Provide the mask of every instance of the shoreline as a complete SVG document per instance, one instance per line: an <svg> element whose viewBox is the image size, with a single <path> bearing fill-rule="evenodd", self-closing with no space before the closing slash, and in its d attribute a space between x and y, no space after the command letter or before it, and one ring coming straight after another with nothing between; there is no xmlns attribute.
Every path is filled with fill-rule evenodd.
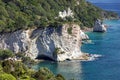
<svg viewBox="0 0 120 80"><path fill-rule="evenodd" d="M84 29L80 29L84 32L92 32L93 31L93 27L89 28L90 27L84 27ZM120 18L113 18L109 19L105 18L104 20L103 18L103 21L110 20L120 20ZM106 24L104 25L108 27Z"/></svg>
<svg viewBox="0 0 120 80"><path fill-rule="evenodd" d="M81 30L84 32L92 32L93 30L93 28L89 28L85 27L85 28Z"/></svg>
<svg viewBox="0 0 120 80"><path fill-rule="evenodd" d="M103 55L96 54L84 53L82 54L84 55L77 57L79 58L73 59L74 60L87 61L93 61L102 56ZM71 61L72 61L73 60L71 60Z"/></svg>
<svg viewBox="0 0 120 80"><path fill-rule="evenodd" d="M72 59L67 59L63 61L57 61L45 60L41 59L39 60L35 60L36 64L40 63L41 62L47 61L59 63L59 62L72 61L79 61L77 60L82 61L93 61L99 58L100 57L102 57L102 55L96 54L84 53L82 53L84 54L80 56Z"/></svg>

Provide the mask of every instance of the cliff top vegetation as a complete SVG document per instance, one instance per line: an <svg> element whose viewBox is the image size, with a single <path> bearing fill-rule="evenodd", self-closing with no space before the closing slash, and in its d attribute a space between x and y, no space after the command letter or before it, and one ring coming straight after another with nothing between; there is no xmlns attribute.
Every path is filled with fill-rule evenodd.
<svg viewBox="0 0 120 80"><path fill-rule="evenodd" d="M55 27L60 25L66 22L73 22L80 23L78 24L82 27L86 26L87 27L92 27L96 18L100 18L100 19L104 17L105 18L109 18L110 16L112 17L116 17L116 14L115 14L111 12L107 12L100 9L94 6L90 3L85 1L86 0L0 0L0 32L12 32L21 29L26 29L36 27L42 27L53 26ZM64 15L64 18L62 17L61 18L60 14L63 16ZM65 16L65 11L67 16Z"/></svg>

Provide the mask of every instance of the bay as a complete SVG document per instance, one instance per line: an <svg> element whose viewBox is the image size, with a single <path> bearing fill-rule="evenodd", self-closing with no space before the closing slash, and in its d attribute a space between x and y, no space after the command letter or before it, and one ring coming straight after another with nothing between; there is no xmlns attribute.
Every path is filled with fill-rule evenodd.
<svg viewBox="0 0 120 80"><path fill-rule="evenodd" d="M118 13L119 17L120 15L120 1L118 0L85 0L89 2L90 2L94 5L108 11L112 11Z"/></svg>
<svg viewBox="0 0 120 80"><path fill-rule="evenodd" d="M116 12L120 17L120 3L93 3L94 5L100 7L105 10L110 11Z"/></svg>
<svg viewBox="0 0 120 80"><path fill-rule="evenodd" d="M120 80L120 75L119 77L120 71L120 20L106 20L103 22L109 26L107 32L104 33L88 32L87 33L92 41L92 43L82 45L81 49L84 53L85 52L92 54L98 54L103 56L93 61L88 61L82 62L78 60L79 61L72 61L60 62L60 63L48 61L41 62L33 67L33 68L37 70L42 67L47 67L56 74L60 73L65 76L66 79L68 80L72 79L79 80ZM99 3L100 0L98 0L98 2L93 3L93 4L106 10L109 10L114 11L120 14L120 11L119 13L120 8L118 7L120 4L116 2L114 4L112 3ZM114 6L111 6L112 5Z"/></svg>
<svg viewBox="0 0 120 80"><path fill-rule="evenodd" d="M37 70L41 67L47 67L56 74L60 73L64 75L65 76L67 80L73 79L74 78L76 80L120 80L120 75L119 77L120 71L120 36L120 20L107 20L103 22L108 25L109 25L108 29L106 33L101 33L89 32L87 33L92 41L92 43L88 44L86 44L82 45L82 51L85 52L89 53L102 55L103 56L93 61L86 61L84 62L76 61L62 62L58 63L49 61L45 61L40 63L37 65L33 66L33 68Z"/></svg>

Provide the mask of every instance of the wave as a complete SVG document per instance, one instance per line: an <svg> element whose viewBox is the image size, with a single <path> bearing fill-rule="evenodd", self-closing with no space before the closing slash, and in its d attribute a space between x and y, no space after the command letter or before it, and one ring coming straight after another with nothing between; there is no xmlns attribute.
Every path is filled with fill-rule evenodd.
<svg viewBox="0 0 120 80"><path fill-rule="evenodd" d="M83 40L82 43L85 44L93 44L95 43L91 41L93 40Z"/></svg>
<svg viewBox="0 0 120 80"><path fill-rule="evenodd" d="M102 57L102 55L96 54L90 54L89 60L87 61L93 61L99 58L100 57Z"/></svg>

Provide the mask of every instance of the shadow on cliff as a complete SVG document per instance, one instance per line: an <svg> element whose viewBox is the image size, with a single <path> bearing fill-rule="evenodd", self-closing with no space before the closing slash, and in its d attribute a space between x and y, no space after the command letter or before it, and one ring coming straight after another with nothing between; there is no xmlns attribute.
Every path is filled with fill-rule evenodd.
<svg viewBox="0 0 120 80"><path fill-rule="evenodd" d="M53 33L58 33L55 35L60 36L62 35L62 26L60 26L56 28L52 27L48 27L43 29L39 29L38 31L38 29L33 31L31 38L33 38L37 37L37 39L35 43L37 44L38 53L37 58L37 59L48 60L56 61L57 59L57 54L54 54L56 48L54 42L54 41L51 36L52 35L53 37ZM33 36L35 37L32 37Z"/></svg>
<svg viewBox="0 0 120 80"><path fill-rule="evenodd" d="M51 58L47 56L43 55L38 55L36 59L45 60L54 61L56 61Z"/></svg>

